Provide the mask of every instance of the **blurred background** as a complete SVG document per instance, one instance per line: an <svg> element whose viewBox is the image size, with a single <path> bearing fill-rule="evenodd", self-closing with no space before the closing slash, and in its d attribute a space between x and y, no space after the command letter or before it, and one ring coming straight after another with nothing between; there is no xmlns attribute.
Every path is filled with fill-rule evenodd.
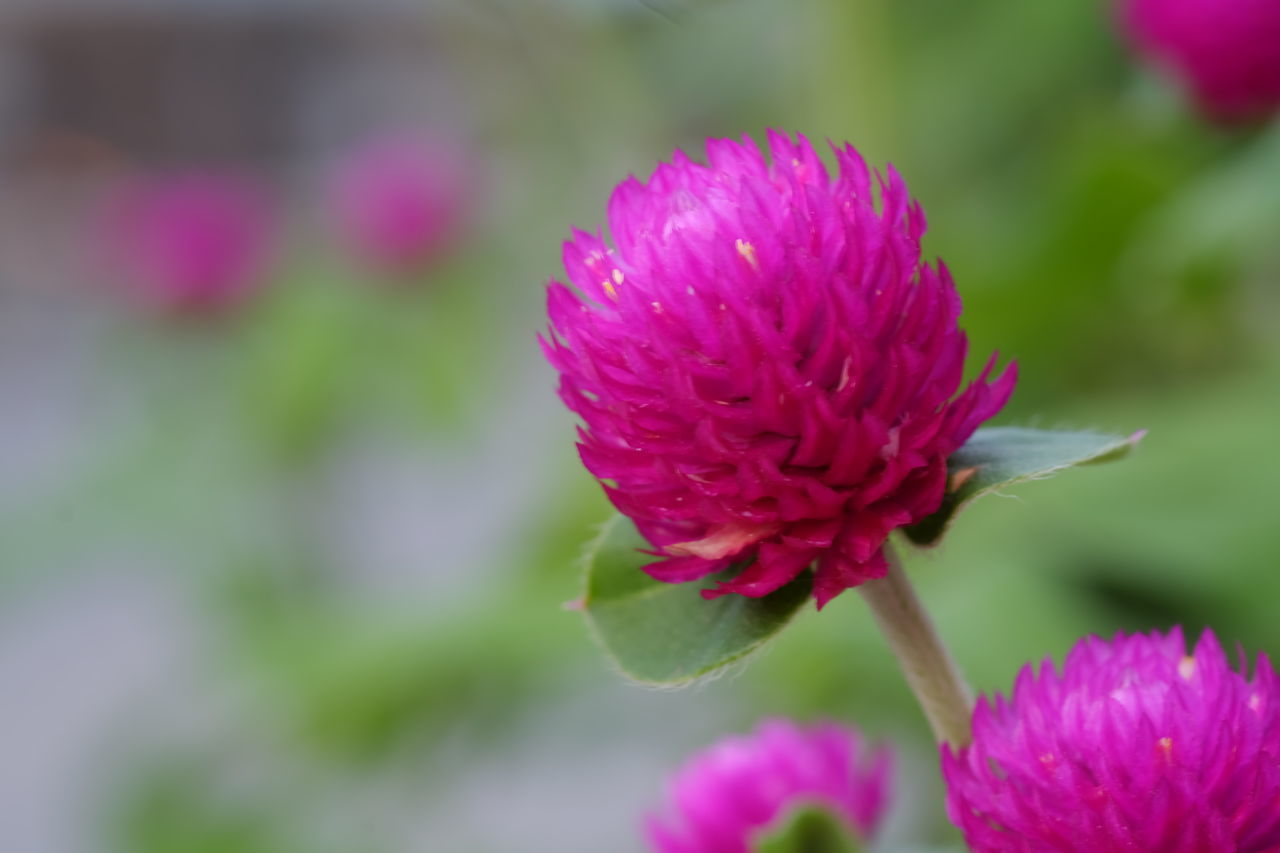
<svg viewBox="0 0 1280 853"><path fill-rule="evenodd" d="M1213 624L1226 643L1280 652L1280 531L1275 522L1280 465L1280 125L1218 129L1201 120L1176 85L1138 63L1116 34L1108 4L919 0L384 0L355 3L226 0L6 0L0 12L0 814L5 849L19 853L357 853L530 851L640 853L639 816L659 801L662 781L689 752L771 714L843 718L902 745L899 800L881 849L950 843L927 731L857 595L805 615L773 647L731 677L675 693L622 684L562 603L578 595L580 546L609 510L573 452L573 429L535 344L544 290L571 226L597 228L612 185L705 138L780 128L856 144L872 163L894 162L931 218L925 253L945 257L964 296L973 351L1018 358L1023 380L1001 423L1151 431L1134 459L1014 489L1017 499L979 502L940 549L908 560L957 655L980 689L1004 689L1024 661L1061 654L1084 632Z"/></svg>

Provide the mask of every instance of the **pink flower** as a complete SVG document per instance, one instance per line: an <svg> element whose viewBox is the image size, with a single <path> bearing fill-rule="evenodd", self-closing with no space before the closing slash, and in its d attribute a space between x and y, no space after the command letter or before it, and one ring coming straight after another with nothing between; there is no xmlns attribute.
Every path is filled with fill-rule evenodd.
<svg viewBox="0 0 1280 853"><path fill-rule="evenodd" d="M839 174L832 178L807 140L770 132L771 166L751 141L709 140L706 167L678 152L644 184L631 177L616 187L608 207L615 250L599 236L577 231L564 250L564 266L576 290L554 281L548 290L551 330L543 348L561 376L560 396L582 419L580 455L618 509L633 520L661 559L644 568L657 580L688 582L750 560L740 575L703 594L767 595L816 562L815 594L819 607L846 588L885 574L882 545L891 530L918 521L938 508L945 492L947 457L1004 405L1015 383L1013 368L988 384L992 364L959 395L967 340L956 324L961 305L947 270L921 260L924 216L893 169L875 180L853 147L835 148Z"/></svg>
<svg viewBox="0 0 1280 853"><path fill-rule="evenodd" d="M108 206L104 230L109 252L120 272L143 298L165 310L189 313L218 312L238 303L263 282L275 227L265 193L244 178L212 173L190 173L176 176L140 179L118 190Z"/></svg>
<svg viewBox="0 0 1280 853"><path fill-rule="evenodd" d="M1139 49L1184 82L1207 114L1221 121L1238 121L1264 117L1280 107L1280 4L1274 0L1126 0L1121 12L1124 26Z"/></svg>
<svg viewBox="0 0 1280 853"><path fill-rule="evenodd" d="M661 853L750 853L753 841L777 829L797 809L814 805L827 809L857 837L865 839L873 835L886 810L890 790L891 757L884 747L869 751L857 731L828 723L805 729L788 720L776 719L763 722L752 735L727 737L691 759L669 783L665 814L648 816L645 827L652 848Z"/></svg>
<svg viewBox="0 0 1280 853"><path fill-rule="evenodd" d="M404 276L419 272L431 263L455 239L466 210L467 182L460 153L439 143L422 141L406 135L374 140L351 153L336 169L331 202L342 237L358 259L383 275Z"/></svg>
<svg viewBox="0 0 1280 853"><path fill-rule="evenodd" d="M1077 644L1058 674L1047 660L1036 675L1029 666L1019 674L1011 700L980 701L973 717L974 743L956 754L944 749L942 764L949 788L949 812L977 853L1027 853L1045 851L1089 853L1257 853L1280 850L1280 685L1266 656L1260 657L1252 679L1232 669L1213 634L1207 631L1189 656L1180 629L1166 634L1118 636L1110 643L1092 636Z"/></svg>

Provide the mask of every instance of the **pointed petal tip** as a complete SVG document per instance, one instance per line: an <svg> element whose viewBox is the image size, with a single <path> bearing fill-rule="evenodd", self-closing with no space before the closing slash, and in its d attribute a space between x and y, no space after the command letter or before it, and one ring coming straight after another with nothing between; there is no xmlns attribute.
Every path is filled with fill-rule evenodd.
<svg viewBox="0 0 1280 853"><path fill-rule="evenodd" d="M705 588L699 591L700 596L706 601L711 601L721 597L731 591L720 587Z"/></svg>
<svg viewBox="0 0 1280 853"><path fill-rule="evenodd" d="M651 577L663 583L683 583L698 580L725 567L726 561L709 560L692 556L682 556L678 557L669 557L644 565L641 570ZM656 556L657 552L641 551Z"/></svg>

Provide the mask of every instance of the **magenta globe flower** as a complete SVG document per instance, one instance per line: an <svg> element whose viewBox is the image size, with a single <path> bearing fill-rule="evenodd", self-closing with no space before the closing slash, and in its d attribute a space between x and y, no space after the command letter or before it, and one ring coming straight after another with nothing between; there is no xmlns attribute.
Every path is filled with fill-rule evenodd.
<svg viewBox="0 0 1280 853"><path fill-rule="evenodd" d="M401 277L418 273L431 264L456 238L466 211L468 181L461 152L437 142L428 142L409 136L393 136L371 141L351 153L336 169L331 202L340 236L358 260L383 275Z"/></svg>
<svg viewBox="0 0 1280 853"><path fill-rule="evenodd" d="M142 299L165 311L194 314L219 313L239 303L263 283L274 235L274 222L266 192L243 177L213 173L193 173L174 176L139 179L117 190L107 206L103 231L108 253L119 273Z"/></svg>
<svg viewBox="0 0 1280 853"><path fill-rule="evenodd" d="M894 170L874 179L853 147L835 148L838 171L832 178L807 140L771 132L769 163L751 141L709 140L705 166L678 152L645 183L630 177L615 189L607 210L615 249L597 235L576 231L562 256L571 287L554 281L548 291L551 329L542 346L560 376L560 397L582 420L580 455L619 511L631 518L660 558L645 569L659 581L691 582L739 562L751 565L704 595L766 596L816 562L815 594L819 607L842 591L886 573L882 546L891 530L918 521L940 507L946 485L946 458L1007 401L1016 379L1012 367L989 382L994 357L978 379L960 392L967 340L956 324L961 305L949 273L920 259L925 217Z"/></svg>
<svg viewBox="0 0 1280 853"><path fill-rule="evenodd" d="M1280 108L1280 4L1274 0L1126 0L1121 11L1124 27L1139 49L1186 84L1206 114L1219 120L1231 122L1265 117Z"/></svg>
<svg viewBox="0 0 1280 853"><path fill-rule="evenodd" d="M1019 674L1011 700L980 701L973 717L973 744L955 754L944 748L942 763L949 789L948 811L977 853L1122 853L1260 853L1280 850L1280 685L1266 656L1260 657L1252 679L1232 668L1213 634L1207 631L1189 656L1180 629L1164 634L1117 636L1111 643L1095 637L1080 641L1058 674L1047 660L1037 675L1029 666Z"/></svg>
<svg viewBox="0 0 1280 853"><path fill-rule="evenodd" d="M776 719L763 722L752 735L727 737L691 759L669 783L666 810L648 817L645 830L653 850L663 853L751 853L752 842L777 829L791 815L805 807L819 807L829 811L855 837L866 840L874 834L887 808L891 783L892 757L884 747L869 750L856 730L829 723L803 728L788 720Z"/></svg>

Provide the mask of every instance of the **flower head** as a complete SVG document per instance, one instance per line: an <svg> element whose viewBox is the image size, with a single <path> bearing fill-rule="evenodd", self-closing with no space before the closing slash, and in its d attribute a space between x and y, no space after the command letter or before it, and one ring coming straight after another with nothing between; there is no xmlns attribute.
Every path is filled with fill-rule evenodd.
<svg viewBox="0 0 1280 853"><path fill-rule="evenodd" d="M1252 679L1232 668L1213 634L1207 630L1189 656L1180 629L1166 634L1117 636L1111 643L1093 636L1078 643L1058 674L1047 660L1037 674L1028 666L1018 677L1011 700L980 701L973 717L974 743L955 754L944 750L943 767L949 789L949 813L978 853L1017 853L1049 850L1085 853L1257 853L1280 850L1280 684L1266 656L1260 657Z"/></svg>
<svg viewBox="0 0 1280 853"><path fill-rule="evenodd" d="M743 572L703 594L767 595L816 562L815 593L819 606L843 590L884 574L883 544L890 531L936 511L945 493L947 457L1006 402L1015 381L1012 368L990 383L991 360L979 379L959 393L967 340L956 325L961 303L946 268L920 259L925 217L894 170L874 178L853 147L835 148L838 172L831 177L807 140L774 132L768 137L772 164L751 141L708 140L706 166L678 152L645 183L630 177L616 188L608 206L613 249L600 236L577 231L562 255L572 288L554 281L548 290L551 328L543 347L560 374L561 399L582 418L579 453L617 508L632 519L660 558L645 569L660 581L687 582L750 560Z"/></svg>
<svg viewBox="0 0 1280 853"><path fill-rule="evenodd" d="M1139 49L1182 80L1208 115L1225 122L1262 118L1280 108L1280 4L1272 0L1125 0L1121 10L1123 25Z"/></svg>
<svg viewBox="0 0 1280 853"><path fill-rule="evenodd" d="M652 848L660 853L750 853L753 841L775 829L799 808L814 806L829 810L848 830L863 840L873 835L888 806L892 758L884 747L869 751L857 731L829 723L803 728L788 720L776 719L763 722L752 735L727 737L691 759L669 783L666 813L651 815L645 825Z"/></svg>
<svg viewBox="0 0 1280 853"><path fill-rule="evenodd" d="M267 264L274 225L267 196L255 184L237 176L199 172L167 177L139 179L117 190L108 206L104 234L112 260L142 298L165 310L188 313L221 312L242 300L261 283Z"/></svg>
<svg viewBox="0 0 1280 853"><path fill-rule="evenodd" d="M463 173L463 157L451 147L405 135L376 139L351 152L336 170L332 191L332 207L341 236L360 261L382 274L401 276L422 271L455 238L464 213L467 181Z"/></svg>

